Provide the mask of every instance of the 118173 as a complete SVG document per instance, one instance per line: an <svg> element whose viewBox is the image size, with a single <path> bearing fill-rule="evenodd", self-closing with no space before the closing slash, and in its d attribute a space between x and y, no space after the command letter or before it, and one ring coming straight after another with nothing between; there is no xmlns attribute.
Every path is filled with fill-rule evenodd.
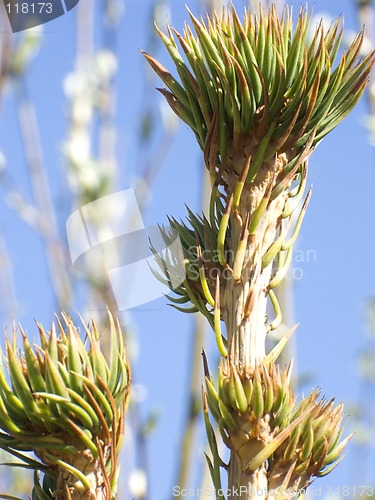
<svg viewBox="0 0 375 500"><path fill-rule="evenodd" d="M7 10L9 14L30 14L28 15L37 14L53 14L53 4L49 2L47 3L43 2L39 2L27 3L25 2L21 3L15 2L17 3L9 3L5 5Z"/></svg>

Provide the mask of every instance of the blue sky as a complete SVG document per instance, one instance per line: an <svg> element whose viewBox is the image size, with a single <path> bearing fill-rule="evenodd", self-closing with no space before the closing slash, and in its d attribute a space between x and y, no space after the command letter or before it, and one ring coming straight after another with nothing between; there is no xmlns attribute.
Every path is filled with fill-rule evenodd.
<svg viewBox="0 0 375 500"><path fill-rule="evenodd" d="M366 301L375 296L374 272L372 262L375 251L374 225L375 201L375 159L364 124L367 109L364 98L352 114L318 146L310 161L310 181L313 185L313 195L300 235L294 260L295 271L294 298L295 321L301 322L296 334L298 367L301 374L311 374L311 381L303 388L306 392L313 386L320 386L328 397L335 396L338 402L355 402L358 396L357 355L366 342L364 317ZM149 466L151 474L151 500L170 497L175 475L175 467L188 383L188 358L193 329L193 319L166 306L166 300L161 299L131 311L130 318L140 352L134 367L135 382L145 387L146 399L140 411L144 416L155 409L159 415L158 424L149 441ZM28 78L31 94L36 104L44 155L53 194L58 207L62 204L60 224L63 229L67 212L62 202L66 185L63 162L60 153L62 141L66 128L66 104L62 88L62 80L73 68L75 10L46 25L43 46L31 65ZM117 113L118 136L117 154L120 170L119 190L136 185L142 155L139 150L138 121L143 102L154 92L156 102L162 100L152 88L161 84L156 79L144 84L145 66L138 48L147 48L150 26L151 0L126 3L119 31L119 63ZM33 232L0 200L0 228L10 251L19 306L17 318L32 332L34 318L49 323L56 308L50 292L50 285L40 242ZM145 225L153 225L166 222L166 213L182 218L185 214L185 202L192 210L199 211L201 202L201 153L186 125L181 125L171 145L164 165L155 182L144 216ZM7 158L7 169L25 193L31 193L18 130L16 111L11 97L2 102L0 146ZM315 0L315 15L327 14L333 17L344 13L346 31L358 29L354 2ZM350 445L347 460L334 472L320 483L325 488L357 483L351 472L356 449ZM187 16L182 2L171 2L171 22L180 31ZM171 68L165 53L159 46L156 56ZM196 0L188 4L194 12L199 12ZM235 0L235 5L240 12L243 3ZM369 473L365 480L374 481L375 477Z"/></svg>

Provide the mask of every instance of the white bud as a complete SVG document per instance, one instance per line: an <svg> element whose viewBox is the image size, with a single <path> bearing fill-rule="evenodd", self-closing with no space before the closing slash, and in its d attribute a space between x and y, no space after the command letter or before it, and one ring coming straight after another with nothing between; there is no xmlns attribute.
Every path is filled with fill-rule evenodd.
<svg viewBox="0 0 375 500"><path fill-rule="evenodd" d="M147 477L145 471L142 469L134 469L130 475L128 484L131 495L136 498L143 498L146 496L147 488Z"/></svg>
<svg viewBox="0 0 375 500"><path fill-rule="evenodd" d="M117 69L117 60L113 53L109 50L102 50L97 55L96 62L96 66L99 77L104 80L108 80L116 73Z"/></svg>

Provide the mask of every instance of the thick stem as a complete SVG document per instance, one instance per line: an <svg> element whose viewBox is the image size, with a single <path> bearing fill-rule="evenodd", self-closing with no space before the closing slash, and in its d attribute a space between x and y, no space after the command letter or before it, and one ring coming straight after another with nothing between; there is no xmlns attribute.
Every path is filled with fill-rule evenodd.
<svg viewBox="0 0 375 500"><path fill-rule="evenodd" d="M238 368L240 372L252 373L256 365L261 363L265 355L265 344L267 329L265 321L267 304L266 288L269 282L270 275L270 271L263 274L262 278L250 285L249 283L231 283L226 288L226 304L228 312L226 319L226 327L228 335L229 353L230 361Z"/></svg>
<svg viewBox="0 0 375 500"><path fill-rule="evenodd" d="M268 326L266 321L268 288L271 279L272 263L264 268L262 262L264 256L276 239L281 228L281 216L285 203L285 193L273 200L268 202L258 224L247 237L247 246L240 279L236 280L231 275L226 281L223 294L223 316L226 326L228 342L228 352L230 363L234 365L240 374L252 376L256 366L261 364L265 356L265 345ZM245 185L238 209L232 215L231 226L229 266L233 266L240 240L246 233L243 225L252 221L257 210L261 203L265 203L277 181L277 174L282 171L283 159L277 159L272 165L263 165L254 181L249 185ZM260 500L267 497L268 486L267 481L267 472L264 464L254 472L244 471L244 466L232 449L230 460L228 479L229 492L236 492L238 498L249 500L253 499ZM237 164L235 170L240 173L245 166Z"/></svg>
<svg viewBox="0 0 375 500"><path fill-rule="evenodd" d="M242 471L240 462L233 451L230 458L228 474L228 497L233 498L238 498L244 500L254 499L259 500L266 500L268 488L266 471L264 466L252 473L247 473Z"/></svg>
<svg viewBox="0 0 375 500"><path fill-rule="evenodd" d="M54 460L50 454L48 456L44 453L37 454L41 461L50 466L53 470L56 476L56 490L54 493L55 500L111 500L116 492L111 490L116 485L111 483L116 472L117 463L112 463L108 468L108 464L112 457L111 447L113 443L110 446L106 445L100 440L101 449L99 458L94 458L90 450L87 449L77 452L73 458L70 454L65 456L60 454ZM57 459L64 460L66 467L55 462ZM82 481L74 472L74 470L82 476ZM71 442L73 437L69 436L66 441ZM83 485L83 476L85 481Z"/></svg>
<svg viewBox="0 0 375 500"><path fill-rule="evenodd" d="M263 257L274 242L282 226L281 215L285 205L286 193L284 192L275 199L268 202L258 224L247 237L247 246L243 262L240 279L236 280L230 273L226 280L222 301L223 318L225 322L227 331L230 361L235 365L240 372L252 374L256 365L261 364L265 354L265 343L267 331L266 319L268 288L271 279L272 263L263 268ZM286 159L282 157L262 166L255 180L250 184L245 184L238 208L231 214L231 235L229 240L228 265L233 268L240 240L246 237L245 224L249 226L259 206L269 197L272 190L279 180L277 175L282 171ZM245 160L243 156L236 164L234 170L240 173L245 167ZM238 178L236 175L232 182L231 190L234 191Z"/></svg>
<svg viewBox="0 0 375 500"><path fill-rule="evenodd" d="M244 310L246 306L246 299L249 295L249 284L235 284L229 288L228 309L234 313L228 316L227 323L227 329L228 335L231 340L229 354L231 362L242 372L252 371L257 364L261 363L265 355L266 324L265 319L267 299L263 282L259 282L251 286L252 304L248 318L244 319ZM250 474L242 470L241 463L237 456L235 451L231 451L228 479L228 489L234 497L246 500L263 500L267 494L267 475L264 466Z"/></svg>
<svg viewBox="0 0 375 500"><path fill-rule="evenodd" d="M57 484L56 500L109 500L112 496L108 488L108 482L105 477L98 459L92 462L88 462L82 471L90 485L90 489L85 488L79 480L65 469L59 469Z"/></svg>

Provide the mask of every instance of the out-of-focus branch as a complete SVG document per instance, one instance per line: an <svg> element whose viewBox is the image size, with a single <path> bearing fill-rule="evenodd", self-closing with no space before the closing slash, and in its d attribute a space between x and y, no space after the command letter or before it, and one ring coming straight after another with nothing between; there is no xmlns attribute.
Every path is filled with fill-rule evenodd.
<svg viewBox="0 0 375 500"><path fill-rule="evenodd" d="M371 404L374 400L374 384L375 380L374 375L374 343L375 325L374 320L375 302L371 301L367 306L369 318L369 330L371 335L371 339L363 350L359 357L360 380L358 390L358 397L352 412L354 415L356 431L354 451L351 455L351 461L349 465L350 477L357 484L365 484L369 481L373 481L373 478L369 477L371 453L374 445L374 430L375 409L373 404ZM364 29L364 46L367 53L374 49L375 45L375 13L373 0L354 0L357 7L358 22L360 27ZM370 81L365 95L367 100L368 106L370 130L372 138L372 143L375 135L375 87L374 68L370 75Z"/></svg>
<svg viewBox="0 0 375 500"><path fill-rule="evenodd" d="M27 163L29 170L31 184L36 207L40 215L41 233L45 247L46 255L50 273L51 281L55 294L56 300L60 307L64 308L68 306L71 296L71 289L69 280L66 271L65 254L58 236L57 222L49 184L47 178L42 149L35 107L31 98L29 97L25 78L22 76L19 81L17 100L19 121Z"/></svg>
<svg viewBox="0 0 375 500"><path fill-rule="evenodd" d="M14 283L13 279L11 261L8 254L8 250L5 241L0 231L0 286L1 308L3 316L8 320L12 320L16 315L16 308L17 304Z"/></svg>
<svg viewBox="0 0 375 500"><path fill-rule="evenodd" d="M143 93L142 106L140 112L139 153L138 188L141 194L139 201L141 204L141 209L145 208L151 190L168 156L168 154L174 142L179 125L173 114L163 101L160 106L155 107L155 95L149 82L150 78L154 79L154 75L146 63L144 65ZM154 0L151 9L150 21L149 25L150 29L146 46L147 50L157 50L160 41L156 34L154 22L158 25L164 25L169 13L169 3L162 0ZM160 117L155 121L155 113L161 114L163 127L155 127L153 124L160 121ZM150 148L144 147L151 144L156 135L158 143Z"/></svg>
<svg viewBox="0 0 375 500"><path fill-rule="evenodd" d="M84 2L80 2L77 6L77 19L76 42L76 56L77 64L84 64L93 57L94 51L94 21L95 5L94 0L87 0Z"/></svg>
<svg viewBox="0 0 375 500"><path fill-rule="evenodd" d="M3 317L9 320L15 316L16 305L16 301L14 284L11 265L5 240L0 230L0 285L1 309ZM5 10L3 2L0 6L0 69L0 104L9 70L9 64L11 56L11 35L5 31L10 28L7 24L7 18ZM2 175L5 165L5 161L0 151L0 172Z"/></svg>
<svg viewBox="0 0 375 500"><path fill-rule="evenodd" d="M364 32L365 40L364 47L370 48L374 48L375 44L375 35L374 4L373 0L355 0L357 7L359 26L364 28ZM369 105L371 115L375 117L375 85L374 70L373 68L370 78L370 82L367 90L366 95Z"/></svg>
<svg viewBox="0 0 375 500"><path fill-rule="evenodd" d="M206 323L204 317L196 316L194 324L194 335L191 342L191 346L190 359L188 364L190 372L190 381L189 398L187 402L185 426L181 442L180 450L178 454L178 469L177 478L175 485L180 486L180 493L183 488L192 487L189 483L193 467L198 458L202 459L203 457L197 457L197 453L192 453L197 450L197 443L198 425L201 419L201 398L200 389L202 377L202 363L201 356L202 348L205 344L206 332Z"/></svg>
<svg viewBox="0 0 375 500"><path fill-rule="evenodd" d="M9 66L9 62L11 54L11 41L10 32L9 35L6 31L7 25L7 17L5 11L4 5L2 2L0 5L0 31L1 35L0 40L0 98L2 95L2 93L5 82L8 75Z"/></svg>
<svg viewBox="0 0 375 500"><path fill-rule="evenodd" d="M113 41L116 37L117 26L107 12L112 2L103 2L104 15L100 17L99 28L103 31L102 44L97 48L94 39L96 6L93 1L80 3L77 7L76 29L77 37L75 70L65 78L65 89L68 101L69 119L69 127L64 145L64 149L67 165L68 179L73 205L81 207L113 192L117 168L115 156L115 87L114 76L116 72L117 62ZM106 307L114 313L118 310L103 262L101 270L96 266L86 268L87 291L85 308L95 312L97 322L101 324ZM103 220L97 222L99 227L112 214L100 214ZM95 136L98 141L97 147L93 146Z"/></svg>
<svg viewBox="0 0 375 500"><path fill-rule="evenodd" d="M33 202L29 202L22 194L19 188L6 171L2 172L3 185L9 202L27 223L32 225L40 235L43 241L53 290L59 307L67 307L71 297L71 289L69 279L66 270L65 248L59 237L56 216L44 161L38 123L34 103L28 93L26 74L27 66L40 42L39 30L27 32L11 52L10 37L6 34L10 27L5 25L7 17L2 9L1 26L3 27L0 54L1 61L0 82L0 91L6 77L10 77L16 91L15 96L21 134L32 190Z"/></svg>
<svg viewBox="0 0 375 500"><path fill-rule="evenodd" d="M118 166L116 156L116 128L115 124L117 93L116 80L118 55L117 48L118 23L121 16L116 14L116 9L118 9L118 2L111 0L105 0L102 7L103 11L103 46L101 54L101 59L103 67L103 77L99 90L98 113L98 162L104 170L108 178L107 191L112 191L115 184L118 170ZM102 288L102 294L108 308L115 313L117 310L117 306L111 286L108 279Z"/></svg>

